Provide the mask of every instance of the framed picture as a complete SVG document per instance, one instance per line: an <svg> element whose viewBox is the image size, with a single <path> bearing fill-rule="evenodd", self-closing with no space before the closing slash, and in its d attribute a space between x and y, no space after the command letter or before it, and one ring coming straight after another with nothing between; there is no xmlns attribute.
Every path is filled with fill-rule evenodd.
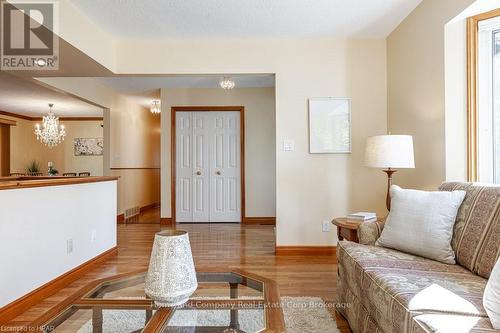
<svg viewBox="0 0 500 333"><path fill-rule="evenodd" d="M74 138L74 156L99 156L103 155L103 138Z"/></svg>
<svg viewBox="0 0 500 333"><path fill-rule="evenodd" d="M309 139L310 153L351 153L351 99L347 98L309 98Z"/></svg>

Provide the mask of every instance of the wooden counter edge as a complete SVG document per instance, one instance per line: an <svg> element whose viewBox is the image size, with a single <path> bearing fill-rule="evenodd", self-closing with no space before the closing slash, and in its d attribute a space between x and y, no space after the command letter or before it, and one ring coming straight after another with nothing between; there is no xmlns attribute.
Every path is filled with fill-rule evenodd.
<svg viewBox="0 0 500 333"><path fill-rule="evenodd" d="M36 180L11 180L5 179L2 181L0 181L0 190L20 189L27 188L45 187L52 186L59 186L79 184L113 181L120 179L119 177L111 176L98 176L94 177L90 177L69 177L66 179L61 178L49 179L48 180L46 176L44 179Z"/></svg>

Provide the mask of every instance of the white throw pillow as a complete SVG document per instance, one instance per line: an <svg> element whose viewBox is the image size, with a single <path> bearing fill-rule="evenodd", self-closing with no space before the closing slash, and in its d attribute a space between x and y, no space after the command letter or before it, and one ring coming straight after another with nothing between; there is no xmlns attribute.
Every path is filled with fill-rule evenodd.
<svg viewBox="0 0 500 333"><path fill-rule="evenodd" d="M485 309L494 329L500 329L500 257L496 263L491 273L486 286L483 297L483 305Z"/></svg>
<svg viewBox="0 0 500 333"><path fill-rule="evenodd" d="M432 259L449 264L455 264L455 255L451 247L451 241L453 233L453 228L458 210L465 196L465 191L439 191L431 192L415 190L409 190L393 185L390 190L391 198L391 209L380 237L377 241L376 245L390 248Z"/></svg>

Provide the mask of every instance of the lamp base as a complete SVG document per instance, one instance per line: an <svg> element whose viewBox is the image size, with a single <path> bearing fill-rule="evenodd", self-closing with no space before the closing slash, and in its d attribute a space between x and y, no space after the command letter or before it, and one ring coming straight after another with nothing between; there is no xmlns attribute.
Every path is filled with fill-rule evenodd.
<svg viewBox="0 0 500 333"><path fill-rule="evenodd" d="M392 175L398 170L396 170L389 168L381 171L385 172L387 174L388 178L387 192L386 199L386 207L389 212L391 208L391 207L390 186L391 188L392 182Z"/></svg>

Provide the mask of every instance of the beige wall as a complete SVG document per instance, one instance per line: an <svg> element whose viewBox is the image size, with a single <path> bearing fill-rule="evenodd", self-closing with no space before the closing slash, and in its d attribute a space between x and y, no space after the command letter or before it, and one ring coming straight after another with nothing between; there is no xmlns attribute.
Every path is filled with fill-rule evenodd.
<svg viewBox="0 0 500 333"><path fill-rule="evenodd" d="M61 147L64 153L63 167L59 169L60 173L63 170L69 172L83 172L87 171L91 173L91 175L103 175L103 156L74 156L74 144L73 142L75 138L103 138L103 134L102 121L85 121L83 122L71 121L69 122L63 122L66 128L67 136Z"/></svg>
<svg viewBox="0 0 500 333"><path fill-rule="evenodd" d="M126 209L138 206L142 207L153 204L160 204L160 169L125 169L123 170L111 170L110 175L120 177L118 183L118 214L123 213Z"/></svg>
<svg viewBox="0 0 500 333"><path fill-rule="evenodd" d="M448 23L445 27L445 59L444 61L445 71L445 161L446 165L445 172L446 181L465 181L467 177L466 172L466 121L467 117L466 84L466 19L460 20Z"/></svg>
<svg viewBox="0 0 500 333"><path fill-rule="evenodd" d="M37 122L14 118L10 118L16 121L17 125L11 127L11 172L25 172L27 166L31 161L36 160L40 165L41 172L47 173L49 161L53 162L55 167L61 174L65 172L89 172L93 175L103 175L103 156L74 156L74 149L73 142L75 138L96 138L103 137L103 130L101 126L102 121L66 121L60 123L65 125L67 135L64 141L57 146L51 149L47 147L37 140L34 134L34 127Z"/></svg>
<svg viewBox="0 0 500 333"><path fill-rule="evenodd" d="M246 217L274 217L276 213L276 202L275 125L275 93L274 88L256 88L236 89L226 91L220 89L162 89L162 130L170 132L171 122L170 110L172 106L194 106L198 105L209 106L245 106L245 169L246 191ZM171 179L170 167L163 167L162 172L162 216L171 216ZM171 137L164 135L162 139L162 146L167 148L162 150L162 165L169 166L171 162Z"/></svg>
<svg viewBox="0 0 500 333"><path fill-rule="evenodd" d="M110 115L110 122L111 136L110 140L111 148L110 168L143 168L160 167L160 116L151 113L149 109L140 105L134 99L119 94L114 100Z"/></svg>
<svg viewBox="0 0 500 333"><path fill-rule="evenodd" d="M152 114L148 108L143 107L133 100L123 96L117 96L110 111L110 155L111 175L120 177L118 184L118 212L121 213L126 209L137 206L141 207L155 203L160 203L160 116Z"/></svg>
<svg viewBox="0 0 500 333"><path fill-rule="evenodd" d="M387 54L388 130L395 134L409 134L414 136L416 169L410 170L400 170L395 176L395 183L408 187L434 189L445 179L445 56L445 24L465 9L474 0L424 0L400 25L387 39ZM463 145L462 141L452 143L457 146ZM456 51L466 52L462 49ZM459 96L449 98L460 98Z"/></svg>

